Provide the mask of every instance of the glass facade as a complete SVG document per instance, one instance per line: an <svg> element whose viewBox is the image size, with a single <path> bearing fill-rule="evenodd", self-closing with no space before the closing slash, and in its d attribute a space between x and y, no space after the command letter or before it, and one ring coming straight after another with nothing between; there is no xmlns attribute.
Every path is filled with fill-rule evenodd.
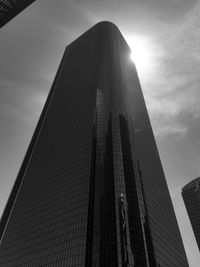
<svg viewBox="0 0 200 267"><path fill-rule="evenodd" d="M68 46L61 63L53 85L39 121L2 218L1 226L0 266L86 266L157 267L183 267L188 265L173 208L156 146L138 78L134 64L130 61L130 51L124 39L116 26L108 22L103 22L96 25Z"/></svg>
<svg viewBox="0 0 200 267"><path fill-rule="evenodd" d="M197 243L199 249L200 251L200 177L198 177L182 188L182 195L189 217L194 233Z"/></svg>

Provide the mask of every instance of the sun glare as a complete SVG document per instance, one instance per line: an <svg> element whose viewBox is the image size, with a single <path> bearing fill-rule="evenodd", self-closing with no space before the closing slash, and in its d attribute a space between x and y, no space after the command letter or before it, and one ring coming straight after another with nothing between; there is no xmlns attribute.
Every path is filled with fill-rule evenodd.
<svg viewBox="0 0 200 267"><path fill-rule="evenodd" d="M148 74L154 67L154 56L153 52L154 52L152 48L152 44L150 40L144 36L136 35L132 35L134 36L128 36L126 39L131 50L132 51L130 56L132 61L135 63L139 75L144 76Z"/></svg>

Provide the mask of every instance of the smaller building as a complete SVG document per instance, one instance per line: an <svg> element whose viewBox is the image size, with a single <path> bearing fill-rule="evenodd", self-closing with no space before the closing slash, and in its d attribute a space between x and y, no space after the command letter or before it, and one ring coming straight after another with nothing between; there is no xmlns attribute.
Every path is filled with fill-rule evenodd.
<svg viewBox="0 0 200 267"><path fill-rule="evenodd" d="M190 220L195 236L198 245L199 251L200 249L200 177L199 177L195 179L182 188L182 194L185 205L189 216Z"/></svg>
<svg viewBox="0 0 200 267"><path fill-rule="evenodd" d="M2 27L7 23L21 12L36 0L0 0L0 28Z"/></svg>

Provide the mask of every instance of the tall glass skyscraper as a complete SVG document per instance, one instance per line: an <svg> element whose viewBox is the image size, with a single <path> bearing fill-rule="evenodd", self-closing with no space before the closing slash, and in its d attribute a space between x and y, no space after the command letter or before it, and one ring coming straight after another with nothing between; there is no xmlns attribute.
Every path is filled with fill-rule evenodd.
<svg viewBox="0 0 200 267"><path fill-rule="evenodd" d="M183 187L182 192L182 196L188 213L189 217L194 233L197 243L199 249L200 251L200 177L198 177Z"/></svg>
<svg viewBox="0 0 200 267"><path fill-rule="evenodd" d="M182 241L157 149L137 74L134 64L130 61L130 49L116 26L108 22L100 22L68 46L65 52L54 82L11 194L1 221L0 266L96 266L105 267L109 266L134 267L184 267L188 265Z"/></svg>

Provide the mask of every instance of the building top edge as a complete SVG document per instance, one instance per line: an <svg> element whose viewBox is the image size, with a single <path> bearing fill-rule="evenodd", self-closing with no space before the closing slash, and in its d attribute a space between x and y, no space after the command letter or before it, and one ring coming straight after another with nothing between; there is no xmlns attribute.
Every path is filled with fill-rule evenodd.
<svg viewBox="0 0 200 267"><path fill-rule="evenodd" d="M117 25L110 21L101 21L97 23L91 28L96 27L102 27L100 26L109 27L113 27L119 30L120 29L116 26Z"/></svg>
<svg viewBox="0 0 200 267"><path fill-rule="evenodd" d="M183 187L182 190L183 191L184 191L189 188L194 186L197 182L200 182L200 177L199 177L195 179L194 179Z"/></svg>
<svg viewBox="0 0 200 267"><path fill-rule="evenodd" d="M86 37L88 33L97 31L98 33L98 31L102 33L106 34L106 32L111 32L120 34L122 37L124 39L119 29L113 22L107 21L101 21L97 23L90 28L78 37L74 39L71 43L68 44L67 47L75 43L79 40Z"/></svg>

